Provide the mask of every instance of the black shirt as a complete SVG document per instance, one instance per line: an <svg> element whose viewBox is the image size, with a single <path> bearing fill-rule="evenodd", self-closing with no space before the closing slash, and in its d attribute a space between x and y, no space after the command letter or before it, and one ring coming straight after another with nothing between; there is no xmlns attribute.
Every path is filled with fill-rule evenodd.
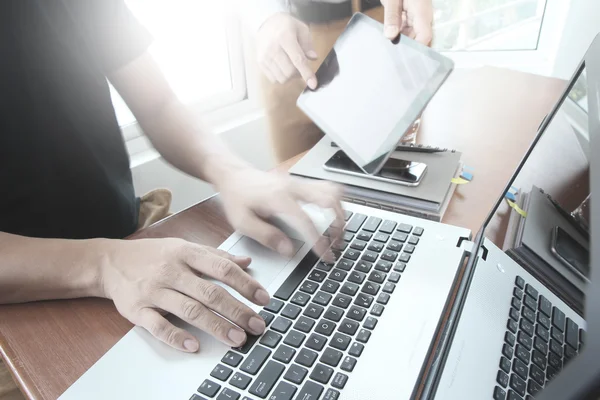
<svg viewBox="0 0 600 400"><path fill-rule="evenodd" d="M121 0L1 0L0 8L0 231L36 237L84 238L99 237L118 238L125 237L136 229L138 214L138 201L135 197L127 153L112 104L106 75L140 56L150 44L150 36L135 19Z"/></svg>

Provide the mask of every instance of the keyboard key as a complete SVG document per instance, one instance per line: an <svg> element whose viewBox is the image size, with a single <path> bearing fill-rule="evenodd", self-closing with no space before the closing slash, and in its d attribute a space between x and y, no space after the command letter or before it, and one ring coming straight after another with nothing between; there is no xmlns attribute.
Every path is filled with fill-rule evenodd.
<svg viewBox="0 0 600 400"><path fill-rule="evenodd" d="M328 305L332 298L332 295L324 292L320 291L314 296L313 301L315 303L324 306Z"/></svg>
<svg viewBox="0 0 600 400"><path fill-rule="evenodd" d="M363 327L370 330L373 330L377 324L378 320L374 317L370 316L368 316L363 324Z"/></svg>
<svg viewBox="0 0 600 400"><path fill-rule="evenodd" d="M356 213L352 218L347 224L345 228L345 232L357 233L367 218L366 216L362 214Z"/></svg>
<svg viewBox="0 0 600 400"><path fill-rule="evenodd" d="M550 341L550 350L560 357L561 359L563 356L563 349L561 343L558 343L556 340L552 339Z"/></svg>
<svg viewBox="0 0 600 400"><path fill-rule="evenodd" d="M307 333L310 332L315 323L315 320L313 319L308 318L304 316L301 316L295 324L294 327L296 330Z"/></svg>
<svg viewBox="0 0 600 400"><path fill-rule="evenodd" d="M355 267L355 271L352 272L367 273L371 270L372 266L372 263L366 261L360 260L362 261L358 261Z"/></svg>
<svg viewBox="0 0 600 400"><path fill-rule="evenodd" d="M305 306L310 300L310 296L307 294L300 292L296 292L296 294L292 297L291 302L297 305L301 306Z"/></svg>
<svg viewBox="0 0 600 400"><path fill-rule="evenodd" d="M531 379L528 383L527 388L528 386L528 393L532 395L533 396L538 395L536 394L542 390L542 387L532 380Z"/></svg>
<svg viewBox="0 0 600 400"><path fill-rule="evenodd" d="M370 232L375 232L381 223L382 222L381 218L375 217L371 216L373 217L369 217L367 221L363 227L363 230Z"/></svg>
<svg viewBox="0 0 600 400"><path fill-rule="evenodd" d="M375 235L373 239L374 240L378 242L385 243L389 240L390 235L380 232Z"/></svg>
<svg viewBox="0 0 600 400"><path fill-rule="evenodd" d="M399 252L402 250L403 244L397 241L393 240L387 244L387 249L391 251L398 252Z"/></svg>
<svg viewBox="0 0 600 400"><path fill-rule="evenodd" d="M309 294L314 294L318 288L319 286L317 283L312 281L307 280L301 285L299 290Z"/></svg>
<svg viewBox="0 0 600 400"><path fill-rule="evenodd" d="M382 253L381 258L384 260L392 262L395 262L398 257L398 253L390 250L387 250ZM401 261L405 262L402 260L401 260Z"/></svg>
<svg viewBox="0 0 600 400"><path fill-rule="evenodd" d="M336 266L338 268L346 271L350 271L354 265L354 262L350 260L344 259L342 257Z"/></svg>
<svg viewBox="0 0 600 400"><path fill-rule="evenodd" d="M530 371L530 377L538 383L538 384L543 385L545 381L545 377L544 372L540 368L535 365L532 365Z"/></svg>
<svg viewBox="0 0 600 400"><path fill-rule="evenodd" d="M537 299L539 296L539 294L537 290L532 286L528 284L527 283L525 290L526 293L532 297L537 301Z"/></svg>
<svg viewBox="0 0 600 400"><path fill-rule="evenodd" d="M364 345L356 342L354 342L348 351L349 355L356 357L360 357L361 354L364 349Z"/></svg>
<svg viewBox="0 0 600 400"><path fill-rule="evenodd" d="M347 356L346 356L343 361L340 367L343 370L348 372L352 372L356 364L357 359Z"/></svg>
<svg viewBox="0 0 600 400"><path fill-rule="evenodd" d="M553 307L553 311L552 322L553 326L557 328L562 332L564 332L565 328L565 315L562 311L555 307Z"/></svg>
<svg viewBox="0 0 600 400"><path fill-rule="evenodd" d="M348 376L344 374L338 372L334 377L331 383L331 386L338 389L343 389L348 379Z"/></svg>
<svg viewBox="0 0 600 400"><path fill-rule="evenodd" d="M509 380L509 376L505 373L502 371L498 371L496 380L498 384L499 384L504 388L506 388L508 386Z"/></svg>
<svg viewBox="0 0 600 400"><path fill-rule="evenodd" d="M389 234L393 233L397 225L397 223L393 221L387 220L385 220L381 226L379 230L379 231L384 233Z"/></svg>
<svg viewBox="0 0 600 400"><path fill-rule="evenodd" d="M565 342L570 345L572 349L578 349L579 337L579 328L577 324L569 318L567 318L566 321Z"/></svg>
<svg viewBox="0 0 600 400"><path fill-rule="evenodd" d="M393 265L391 262L383 260L379 260L375 265L375 270L380 271L386 273L390 271Z"/></svg>
<svg viewBox="0 0 600 400"><path fill-rule="evenodd" d="M345 351L348 347L352 339L348 336L340 333L335 333L330 343L331 346L339 350Z"/></svg>
<svg viewBox="0 0 600 400"><path fill-rule="evenodd" d="M221 364L218 364L212 371L209 375L213 377L222 381L226 381L229 377L233 371L229 368Z"/></svg>
<svg viewBox="0 0 600 400"><path fill-rule="evenodd" d="M192 394L192 395L189 400L208 400L204 397L196 394Z"/></svg>
<svg viewBox="0 0 600 400"><path fill-rule="evenodd" d="M363 260L372 263L376 261L378 257L378 254L370 251L366 251L361 258ZM386 252L385 251L382 255L382 259L387 259L384 257ZM393 261L395 260L390 260Z"/></svg>
<svg viewBox="0 0 600 400"><path fill-rule="evenodd" d="M371 335L371 333L370 331L365 329L361 329L358 334L356 338L356 340L362 343L367 343Z"/></svg>
<svg viewBox="0 0 600 400"><path fill-rule="evenodd" d="M399 226L398 224L397 230L404 233L409 233L411 232L413 228L411 225L403 223L402 222Z"/></svg>
<svg viewBox="0 0 600 400"><path fill-rule="evenodd" d="M222 392L219 395L216 400L237 400L240 398L240 394L230 389L226 388L224 388Z"/></svg>
<svg viewBox="0 0 600 400"><path fill-rule="evenodd" d="M532 342L532 338L524 332L520 331L518 334L518 342L524 346L529 350L533 349L532 348L533 343Z"/></svg>
<svg viewBox="0 0 600 400"><path fill-rule="evenodd" d="M364 281L366 277L365 273L354 270L349 274L348 281L352 283L360 284Z"/></svg>
<svg viewBox="0 0 600 400"><path fill-rule="evenodd" d="M517 286L519 288L523 290L525 285L525 282L522 277L518 276L517 275L515 282L515 283Z"/></svg>
<svg viewBox="0 0 600 400"><path fill-rule="evenodd" d="M333 374L334 370L328 366L318 363L310 375L310 378L320 383L327 384L331 378Z"/></svg>
<svg viewBox="0 0 600 400"><path fill-rule="evenodd" d="M322 290L328 293L332 294L336 293L340 286L340 283L336 282L332 280L329 279L325 281L321 287Z"/></svg>
<svg viewBox="0 0 600 400"><path fill-rule="evenodd" d="M320 318L320 317L324 310L324 308L316 304L312 303L305 308L303 315L311 318L316 319ZM317 300L317 296L312 300Z"/></svg>
<svg viewBox="0 0 600 400"><path fill-rule="evenodd" d="M522 305L522 302L518 299L514 297L513 297L511 301L511 306L517 310L520 310Z"/></svg>
<svg viewBox="0 0 600 400"><path fill-rule="evenodd" d="M394 267L394 271L399 272L404 272L404 271L406 267L406 263L401 262L397 262Z"/></svg>
<svg viewBox="0 0 600 400"><path fill-rule="evenodd" d="M396 287L396 286L394 283L390 282L386 282L382 288L383 292L389 293L393 293Z"/></svg>
<svg viewBox="0 0 600 400"><path fill-rule="evenodd" d="M363 286L361 290L364 294L365 293L372 295L377 295L381 287L379 284L367 281Z"/></svg>
<svg viewBox="0 0 600 400"><path fill-rule="evenodd" d="M274 361L269 361L265 367L255 380L251 386L249 390L250 393L257 396L261 398L266 398L275 385L285 369L284 366Z"/></svg>
<svg viewBox="0 0 600 400"><path fill-rule="evenodd" d="M535 311L533 311L529 308L527 307L523 307L522 309L522 313L523 317L527 319L531 324L534 324L535 322Z"/></svg>
<svg viewBox="0 0 600 400"><path fill-rule="evenodd" d="M325 312L324 318L328 319L335 322L339 322L343 316L344 312L345 311L341 309L333 306L330 306L326 313Z"/></svg>
<svg viewBox="0 0 600 400"><path fill-rule="evenodd" d="M543 369L545 368L547 364L547 360L546 356L537 350L534 349L534 350L532 354L532 359L533 363L539 366L539 367Z"/></svg>
<svg viewBox="0 0 600 400"><path fill-rule="evenodd" d="M334 389L330 389L332 388L328 389L323 398L323 400L339 400L340 398L340 392Z"/></svg>
<svg viewBox="0 0 600 400"><path fill-rule="evenodd" d="M367 242L371 240L373 234L369 232L363 231L362 231L358 234L357 238L364 241L368 241Z"/></svg>
<svg viewBox="0 0 600 400"><path fill-rule="evenodd" d="M349 246L353 249L360 251L364 250L367 245L367 242L357 239Z"/></svg>
<svg viewBox="0 0 600 400"><path fill-rule="evenodd" d="M331 279L338 282L343 282L348 274L349 273L340 269L335 269L330 273L329 278Z"/></svg>
<svg viewBox="0 0 600 400"><path fill-rule="evenodd" d="M348 295L353 296L357 293L359 289L359 285L349 282L347 282L343 284L341 289L340 292Z"/></svg>
<svg viewBox="0 0 600 400"><path fill-rule="evenodd" d="M413 254L415 249L415 246L413 245L405 245L404 248L404 252L405 252L409 254Z"/></svg>
<svg viewBox="0 0 600 400"><path fill-rule="evenodd" d="M548 366L546 370L546 376L547 380L552 380L558 373L558 371L552 367L550 366Z"/></svg>
<svg viewBox="0 0 600 400"><path fill-rule="evenodd" d="M537 336L534 340L534 348L541 352L541 353L546 354L548 351L548 346L545 341L544 341L538 337Z"/></svg>
<svg viewBox="0 0 600 400"><path fill-rule="evenodd" d="M347 246L348 246L348 242L343 240L338 240L334 242L332 246L332 249L342 252L342 251L346 250Z"/></svg>
<svg viewBox="0 0 600 400"><path fill-rule="evenodd" d="M326 263L321 261L317 264L316 268L323 271L328 272L333 268L333 264L329 263Z"/></svg>
<svg viewBox="0 0 600 400"><path fill-rule="evenodd" d="M554 368L558 370L560 370L562 367L562 361L555 353L551 352L548 355L548 364Z"/></svg>
<svg viewBox="0 0 600 400"><path fill-rule="evenodd" d="M343 355L342 352L339 351L330 347L326 348L321 357L319 361L325 364L329 365L333 367L337 367Z"/></svg>
<svg viewBox="0 0 600 400"><path fill-rule="evenodd" d="M494 390L493 396L493 400L505 400L506 398L506 391L505 391L501 388L497 386L496 386Z"/></svg>
<svg viewBox="0 0 600 400"><path fill-rule="evenodd" d="M266 310L274 313L278 313L284 305L284 302L280 300L273 298L271 298L269 304L263 308Z"/></svg>
<svg viewBox="0 0 600 400"><path fill-rule="evenodd" d="M318 334L313 333L309 338L306 343L306 347L310 348L317 351L321 351L323 349L327 342L327 338Z"/></svg>
<svg viewBox="0 0 600 400"><path fill-rule="evenodd" d="M564 342L564 336L562 332L560 330L553 326L551 329L551 335L558 343L562 345Z"/></svg>
<svg viewBox="0 0 600 400"><path fill-rule="evenodd" d="M386 305L388 302L390 298L390 295L387 293L380 293L380 294L377 299L377 303L384 305Z"/></svg>
<svg viewBox="0 0 600 400"><path fill-rule="evenodd" d="M512 347L505 343L503 346L502 353L506 358L511 359L512 359L513 355L514 352Z"/></svg>
<svg viewBox="0 0 600 400"><path fill-rule="evenodd" d="M537 301L533 298L528 295L525 295L523 300L525 305L531 309L533 311L535 311L537 308Z"/></svg>
<svg viewBox="0 0 600 400"><path fill-rule="evenodd" d="M512 308L511 307L509 314L511 318L515 321L518 321L519 319L519 313L516 309Z"/></svg>
<svg viewBox="0 0 600 400"><path fill-rule="evenodd" d="M537 319L538 323L542 325L545 329L550 329L551 324L550 319L550 318L543 313L542 312L538 312L537 315Z"/></svg>
<svg viewBox="0 0 600 400"><path fill-rule="evenodd" d="M353 212L347 210L343 210L344 212L345 217L345 221L348 221L353 214Z"/></svg>
<svg viewBox="0 0 600 400"><path fill-rule="evenodd" d="M513 361L513 372L514 372L524 380L526 380L529 372L527 365L517 358Z"/></svg>
<svg viewBox="0 0 600 400"><path fill-rule="evenodd" d="M552 316L552 309L553 307L551 302L546 298L542 295L541 295L539 299L539 309L543 314L549 318Z"/></svg>
<svg viewBox="0 0 600 400"><path fill-rule="evenodd" d="M550 336L549 332L546 328L539 324L536 327L536 335L540 337L547 342L550 340Z"/></svg>
<svg viewBox="0 0 600 400"><path fill-rule="evenodd" d="M353 237L354 239L354 234L351 232L344 232L343 237L343 241L348 242L352 241Z"/></svg>
<svg viewBox="0 0 600 400"><path fill-rule="evenodd" d="M269 400L292 400L293 396L298 389L294 386L282 381L277 386L271 395L269 396Z"/></svg>
<svg viewBox="0 0 600 400"><path fill-rule="evenodd" d="M251 378L246 375L239 372L236 372L233 376L229 382L232 386L233 386L240 389L245 390L251 382Z"/></svg>
<svg viewBox="0 0 600 400"><path fill-rule="evenodd" d="M384 244L379 242L371 242L367 248L368 248L368 250L378 253L379 253L383 250L384 246Z"/></svg>
<svg viewBox="0 0 600 400"><path fill-rule="evenodd" d="M362 322L367 312L367 310L363 308L355 306L353 306L348 312L347 317L357 321Z"/></svg>
<svg viewBox="0 0 600 400"><path fill-rule="evenodd" d="M316 269L315 269L308 275L308 279L318 282L323 282L326 278L326 273L323 271Z"/></svg>
<svg viewBox="0 0 600 400"><path fill-rule="evenodd" d="M413 233L414 235L419 237L423 235L424 231L425 230L421 227L415 227Z"/></svg>
<svg viewBox="0 0 600 400"><path fill-rule="evenodd" d="M208 379L205 379L198 389L198 392L212 399L221 388L221 386L212 381Z"/></svg>
<svg viewBox="0 0 600 400"><path fill-rule="evenodd" d="M269 326L269 325L272 321L274 319L274 315L263 310L261 310L258 314L265 322L265 326Z"/></svg>
<svg viewBox="0 0 600 400"><path fill-rule="evenodd" d="M515 287L513 291L513 296L520 300L524 299L523 298L523 291L520 289L516 287Z"/></svg>
<svg viewBox="0 0 600 400"><path fill-rule="evenodd" d="M514 347L516 339L514 335L510 332L506 332L505 335L505 342Z"/></svg>
<svg viewBox="0 0 600 400"><path fill-rule="evenodd" d="M281 313L282 316L292 319L296 319L302 310L301 308L292 304L287 304L283 309Z"/></svg>
<svg viewBox="0 0 600 400"><path fill-rule="evenodd" d="M362 307L369 308L373 300L373 296L363 293L359 293L356 298L354 302L354 304Z"/></svg>
<svg viewBox="0 0 600 400"><path fill-rule="evenodd" d="M237 367L242 360L243 358L242 356L232 351L228 351L225 355L221 360L221 362L228 365L233 367Z"/></svg>
<svg viewBox="0 0 600 400"><path fill-rule="evenodd" d="M410 255L406 253L402 253L399 258L399 262L400 261L404 263L408 263L409 262L411 257Z"/></svg>
<svg viewBox="0 0 600 400"><path fill-rule="evenodd" d="M507 324L507 328L515 335L518 329L518 324L512 319L508 319Z"/></svg>
<svg viewBox="0 0 600 400"><path fill-rule="evenodd" d="M288 346L281 344L283 345L279 346L275 353L274 352L273 359L274 359L281 362L285 364L288 364L293 358L296 353L296 350Z"/></svg>
<svg viewBox="0 0 600 400"><path fill-rule="evenodd" d="M345 318L340 325L338 329L340 332L345 333L351 336L353 336L356 332L357 331L359 326L358 322Z"/></svg>
<svg viewBox="0 0 600 400"><path fill-rule="evenodd" d="M260 346L256 346L250 353L242 364L240 368L243 371L252 375L255 375L270 355L271 351L264 347Z"/></svg>
<svg viewBox="0 0 600 400"><path fill-rule="evenodd" d="M301 384L306 376L308 372L308 370L293 363L284 376L284 380L285 379L296 384Z"/></svg>
<svg viewBox="0 0 600 400"><path fill-rule="evenodd" d="M565 363L570 360L577 356L577 354L576 350L575 350L568 345L565 345L564 348Z"/></svg>
<svg viewBox="0 0 600 400"><path fill-rule="evenodd" d="M526 348L521 345L517 345L516 348L516 354L517 358L524 362L525 364L529 364L530 358L530 353Z"/></svg>
<svg viewBox="0 0 600 400"><path fill-rule="evenodd" d="M525 319L521 319L520 324L520 328L530 336L534 337L534 326L529 322Z"/></svg>
<svg viewBox="0 0 600 400"><path fill-rule="evenodd" d="M274 348L276 347L281 340L282 339L282 335L271 330L267 330L261 338L259 343L267 347Z"/></svg>
<svg viewBox="0 0 600 400"><path fill-rule="evenodd" d="M510 380L510 386L515 392L521 396L525 396L526 390L526 386L525 381L515 374L512 374Z"/></svg>
<svg viewBox="0 0 600 400"><path fill-rule="evenodd" d="M408 237L407 233L399 232L398 231L394 233L392 237L393 240L401 243L405 243L407 241Z"/></svg>
<svg viewBox="0 0 600 400"><path fill-rule="evenodd" d="M508 373L510 372L511 364L510 359L509 361L506 357L502 356L501 359L500 363L500 367L504 372Z"/></svg>
<svg viewBox="0 0 600 400"><path fill-rule="evenodd" d="M332 303L332 305L345 309L352 303L352 298L346 295L342 294L338 294L334 299Z"/></svg>
<svg viewBox="0 0 600 400"><path fill-rule="evenodd" d="M507 400L523 400L523 398L521 397L512 390L509 390ZM526 399L529 400L531 399Z"/></svg>
<svg viewBox="0 0 600 400"><path fill-rule="evenodd" d="M326 336L330 336L335 329L336 328L336 324L334 322L323 319L321 319L317 325L315 329L315 332L319 333Z"/></svg>
<svg viewBox="0 0 600 400"><path fill-rule="evenodd" d="M387 276L385 273L378 271L372 271L368 278L369 281L375 282L380 284L384 282Z"/></svg>
<svg viewBox="0 0 600 400"><path fill-rule="evenodd" d="M345 252L343 257L350 260L355 261L359 258L360 254L360 251L352 249L349 249Z"/></svg>
<svg viewBox="0 0 600 400"><path fill-rule="evenodd" d="M389 275L389 281L393 283L398 283L401 277L401 274L396 272L394 272Z"/></svg>
<svg viewBox="0 0 600 400"><path fill-rule="evenodd" d="M308 252L306 255L294 270L290 274L284 282L275 293L272 297L287 301L309 273L312 267L318 260L318 256L313 252Z"/></svg>
<svg viewBox="0 0 600 400"><path fill-rule="evenodd" d="M324 387L318 384L311 381L307 381L295 399L319 399L321 395L324 390Z"/></svg>
<svg viewBox="0 0 600 400"><path fill-rule="evenodd" d="M288 334L284 340L284 343L288 345L296 348L300 347L306 336L302 333L298 331L294 330L291 330Z"/></svg>
<svg viewBox="0 0 600 400"><path fill-rule="evenodd" d="M259 336L253 335L247 335L247 339L245 343L240 347L237 347L233 349L244 354L247 354L259 338Z"/></svg>
<svg viewBox="0 0 600 400"><path fill-rule="evenodd" d="M408 243L414 246L418 245L419 241L419 237L415 236L411 236L408 241Z"/></svg>
<svg viewBox="0 0 600 400"><path fill-rule="evenodd" d="M315 352L311 350L303 348L298 355L295 360L295 362L299 364L309 368L312 367L318 356L318 353Z"/></svg>

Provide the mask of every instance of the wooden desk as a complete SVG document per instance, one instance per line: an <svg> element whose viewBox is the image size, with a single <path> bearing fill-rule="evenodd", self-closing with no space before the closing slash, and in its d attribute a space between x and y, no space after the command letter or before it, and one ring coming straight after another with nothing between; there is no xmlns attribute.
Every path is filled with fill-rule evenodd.
<svg viewBox="0 0 600 400"><path fill-rule="evenodd" d="M424 143L459 149L464 153L463 162L475 170L475 181L458 189L443 222L469 228L476 232L532 139L542 119L558 98L565 85L563 81L494 68L484 68L470 71L456 71L432 101L424 115L420 140ZM0 306L0 351L28 399L55 399L89 368L133 326L120 316L110 301L98 299L81 299L66 301L51 301L18 305ZM134 235L133 239L153 237L178 237L206 245L217 246L232 233L220 206L219 200L216 196ZM288 168L296 161L291 159L282 168Z"/></svg>

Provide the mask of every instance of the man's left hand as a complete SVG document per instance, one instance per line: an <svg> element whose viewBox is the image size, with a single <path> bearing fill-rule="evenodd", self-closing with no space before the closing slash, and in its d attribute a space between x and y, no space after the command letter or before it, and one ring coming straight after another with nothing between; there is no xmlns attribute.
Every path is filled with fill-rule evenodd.
<svg viewBox="0 0 600 400"><path fill-rule="evenodd" d="M384 35L391 40L395 39L401 33L425 45L430 45L432 38L432 33L433 11L432 0L381 0L385 10L384 25Z"/></svg>
<svg viewBox="0 0 600 400"><path fill-rule="evenodd" d="M344 213L340 203L341 191L337 186L327 182L308 182L277 172L265 172L248 167L229 173L226 179L222 179L218 186L227 216L230 222L237 231L286 256L292 256L293 246L289 238L278 228L268 222L268 220L279 215L284 215L293 221L293 228L304 235L306 239L316 244L314 250L320 256L325 255L330 243L319 233L309 216L303 211L300 203L311 203L323 208L335 210L336 218L332 226L340 227L339 232L335 228L333 236L340 236L344 221Z"/></svg>

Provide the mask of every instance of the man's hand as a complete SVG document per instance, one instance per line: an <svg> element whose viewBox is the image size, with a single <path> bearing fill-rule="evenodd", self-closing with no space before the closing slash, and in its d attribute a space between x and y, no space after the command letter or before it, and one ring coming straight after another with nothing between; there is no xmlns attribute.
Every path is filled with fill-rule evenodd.
<svg viewBox="0 0 600 400"><path fill-rule="evenodd" d="M246 331L254 335L260 334L266 329L263 319L220 286L203 278L204 276L219 280L237 291L255 304L266 305L270 300L267 291L245 271L251 260L247 258L237 257L216 249L194 244L178 239L147 239L127 241L103 241L98 249L105 256L101 265L102 290L105 297L112 299L121 314L135 324L143 327L160 340L177 349L194 353L199 347L197 339L190 333L171 324L162 314L167 312L212 335L229 346L240 346L246 341Z"/></svg>
<svg viewBox="0 0 600 400"><path fill-rule="evenodd" d="M293 247L289 238L279 229L268 223L269 219L281 213L293 221L293 227L312 242L316 243L314 250L318 255L325 255L330 243L328 239L321 236L317 231L312 221L302 209L298 202L313 203L320 207L334 210L337 218L332 225L332 239L341 236L341 229L344 224L344 214L340 203L341 191L337 186L327 182L307 182L277 173L267 173L251 168L244 168L232 172L219 182L218 186L228 218L235 229L283 255L292 256Z"/></svg>
<svg viewBox="0 0 600 400"><path fill-rule="evenodd" d="M290 15L285 13L277 13L267 19L257 33L257 44L258 62L263 72L271 82L285 83L298 72L311 89L315 89L317 85L316 77L309 65L309 59L317 59L317 54L314 49L310 32L308 26Z"/></svg>
<svg viewBox="0 0 600 400"><path fill-rule="evenodd" d="M432 38L433 6L431 0L380 0L385 9L384 34L391 40L397 38L400 33L412 38L425 45L430 45Z"/></svg>

